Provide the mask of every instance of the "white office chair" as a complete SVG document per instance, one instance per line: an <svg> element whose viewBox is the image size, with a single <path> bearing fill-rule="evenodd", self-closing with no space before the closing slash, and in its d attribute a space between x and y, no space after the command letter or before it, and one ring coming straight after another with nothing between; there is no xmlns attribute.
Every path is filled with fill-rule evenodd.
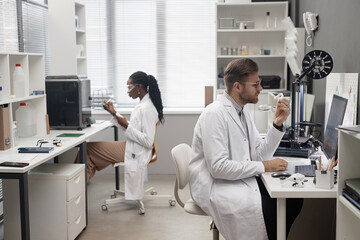
<svg viewBox="0 0 360 240"><path fill-rule="evenodd" d="M191 159L192 151L191 147L188 145L183 143L174 147L171 151L172 157L175 165L176 173L176 180L174 188L174 192L175 198L179 205L184 208L184 210L188 213L196 215L201 215L208 216L191 198L184 203L182 201L179 196L179 189L183 190L188 183L189 171L188 167ZM213 240L219 240L219 232L216 227L213 220L210 224L210 230L213 230Z"/></svg>
<svg viewBox="0 0 360 240"><path fill-rule="evenodd" d="M144 195L143 200L168 200L170 205L171 206L175 206L176 201L173 199L172 195L157 195L157 193L154 189L154 187L150 187L144 191ZM108 206L114 204L127 201L125 199L125 192L121 190L114 189L110 199L105 200L105 202L101 207L103 211L104 211L108 210ZM149 165L153 164L157 161L158 157L158 148L156 142L154 142L153 153L152 157L149 163ZM145 214L145 208L144 204L142 200L137 200L137 203L139 207L138 212L141 215ZM114 167L118 166L122 167L126 166L124 162L120 162L122 163L117 163Z"/></svg>

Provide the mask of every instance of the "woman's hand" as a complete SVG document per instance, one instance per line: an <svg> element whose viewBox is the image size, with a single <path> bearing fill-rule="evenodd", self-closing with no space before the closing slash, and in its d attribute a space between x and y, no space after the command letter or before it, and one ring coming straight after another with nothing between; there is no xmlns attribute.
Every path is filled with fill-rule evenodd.
<svg viewBox="0 0 360 240"><path fill-rule="evenodd" d="M103 106L106 111L108 111L111 115L115 117L120 125L126 129L128 126L128 122L126 118L121 116L117 116L116 113L116 112L112 103L108 101L104 101L104 102Z"/></svg>
<svg viewBox="0 0 360 240"><path fill-rule="evenodd" d="M110 113L111 115L116 116L116 112L113 105L110 101L104 101L103 105L104 109Z"/></svg>

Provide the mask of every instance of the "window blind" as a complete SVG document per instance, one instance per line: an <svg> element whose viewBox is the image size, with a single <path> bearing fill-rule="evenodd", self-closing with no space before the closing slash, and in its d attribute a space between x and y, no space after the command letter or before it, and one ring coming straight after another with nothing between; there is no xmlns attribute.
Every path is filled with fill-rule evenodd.
<svg viewBox="0 0 360 240"><path fill-rule="evenodd" d="M111 89L117 102L122 106L132 106L137 102L127 97L126 81L133 72L140 70L152 75L158 80L163 99L164 107L198 107L204 105L204 86L215 84L215 0L115 0L108 1L92 0L86 1L88 61L88 74L92 82L92 87L98 87L103 86Z"/></svg>
<svg viewBox="0 0 360 240"><path fill-rule="evenodd" d="M0 52L17 52L18 50L18 38L17 29L16 0L0 0Z"/></svg>
<svg viewBox="0 0 360 240"><path fill-rule="evenodd" d="M109 8L108 1L94 0L87 0L85 4L86 14L86 19L87 53L88 75L91 80L91 84L93 93L104 89L112 92L113 87L110 80L113 79L113 67L111 57L111 43L109 35L110 33L110 26L108 23L111 18L109 14Z"/></svg>
<svg viewBox="0 0 360 240"><path fill-rule="evenodd" d="M49 67L50 63L49 54L48 14L48 10L46 5L42 5L44 2L44 0L38 0L36 1L23 1L22 4L23 33L24 43L24 52L35 53L39 53L44 54L45 58L45 67L46 75L50 74L49 73Z"/></svg>

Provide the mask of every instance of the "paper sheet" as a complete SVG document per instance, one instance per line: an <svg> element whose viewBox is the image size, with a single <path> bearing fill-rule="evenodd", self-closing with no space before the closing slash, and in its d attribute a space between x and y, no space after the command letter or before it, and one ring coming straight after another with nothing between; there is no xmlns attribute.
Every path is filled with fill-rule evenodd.
<svg viewBox="0 0 360 240"><path fill-rule="evenodd" d="M0 162L10 161L11 162L31 162L34 158L38 156L40 154L33 154L29 153L25 154L21 154L15 153L17 154L8 154L5 156L0 156Z"/></svg>
<svg viewBox="0 0 360 240"><path fill-rule="evenodd" d="M325 120L324 129L326 129L327 122L332 100L334 93L340 96L348 99L347 107L345 113L344 119L342 125L355 125L356 123L357 108L358 88L358 73L332 73L327 76L326 83L326 88L325 111Z"/></svg>

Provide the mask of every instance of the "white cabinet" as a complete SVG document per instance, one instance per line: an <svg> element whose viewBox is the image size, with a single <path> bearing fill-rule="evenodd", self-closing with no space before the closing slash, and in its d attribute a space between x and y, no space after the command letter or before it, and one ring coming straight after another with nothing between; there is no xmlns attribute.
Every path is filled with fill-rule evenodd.
<svg viewBox="0 0 360 240"><path fill-rule="evenodd" d="M31 239L44 240L52 239L53 240L74 240L86 226L85 193L85 169L83 164L42 164L29 172L29 205L30 231ZM17 231L20 225L20 219L19 214L14 214L19 207L18 201L17 182L16 180L4 180L4 232L5 239L20 239L20 231Z"/></svg>
<svg viewBox="0 0 360 240"><path fill-rule="evenodd" d="M71 0L48 0L49 22L49 33L50 55L50 75L87 75L86 44L86 29L85 8L84 4Z"/></svg>
<svg viewBox="0 0 360 240"><path fill-rule="evenodd" d="M339 156L338 165L339 163L338 172L338 195L337 202L336 239L340 240L347 239L359 239L360 233L360 228L355 226L360 226L360 210L353 205L352 203L342 196L342 192L345 186L345 180L353 178L360 178L360 163L359 159L360 153L360 134L358 133L341 130L339 132Z"/></svg>
<svg viewBox="0 0 360 240"><path fill-rule="evenodd" d="M36 125L36 136L43 137L46 135L46 106L45 83L45 67L44 56L40 54L22 53L0 53L0 85L3 89L0 101L0 105L8 105L9 109L9 123L11 146L14 146L14 135L12 127L12 122L17 120L15 117L15 112L19 106L20 102L26 102L31 108ZM20 64L24 72L24 78L25 82L23 88L25 88L26 95L25 97L17 98L14 94L14 83L13 74L16 64Z"/></svg>

